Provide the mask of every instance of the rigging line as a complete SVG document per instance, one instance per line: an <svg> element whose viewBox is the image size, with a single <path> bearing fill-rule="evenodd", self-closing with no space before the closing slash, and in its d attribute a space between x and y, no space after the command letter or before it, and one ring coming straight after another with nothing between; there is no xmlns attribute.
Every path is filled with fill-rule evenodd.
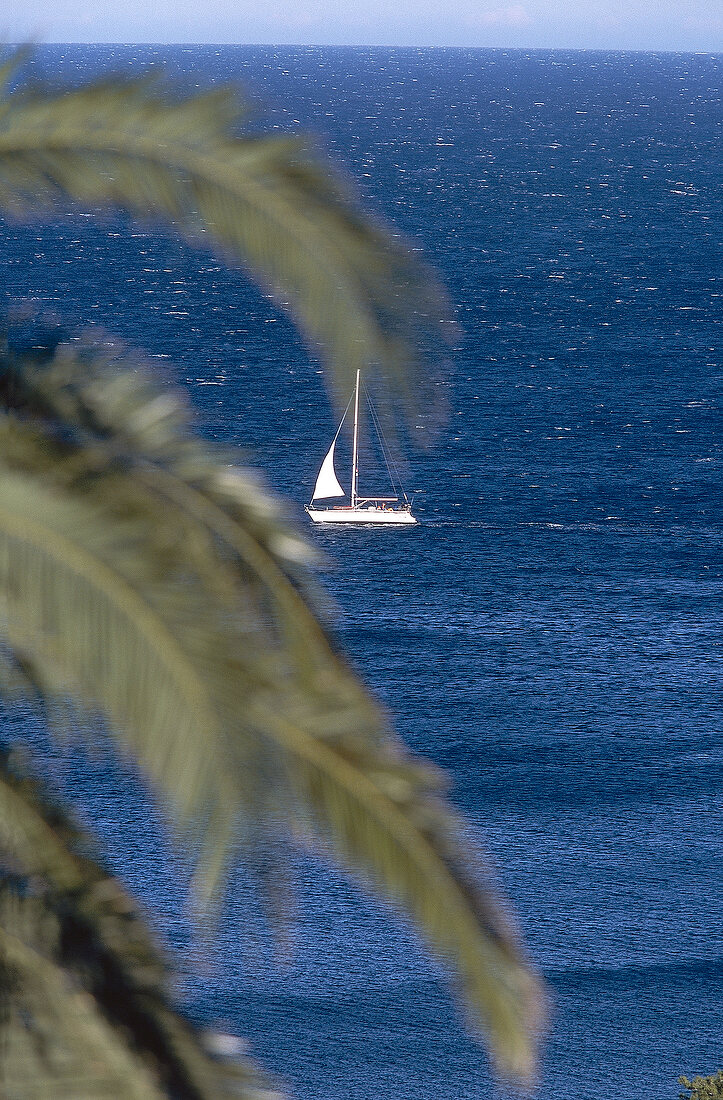
<svg viewBox="0 0 723 1100"><path fill-rule="evenodd" d="M388 448L379 419L371 403L368 398L372 421L379 437L382 453L388 474L393 488L398 497L404 493L401 489L401 480Z"/></svg>
<svg viewBox="0 0 723 1100"><path fill-rule="evenodd" d="M382 427L382 422L373 405L368 389L362 381L362 386L364 386L364 395L372 416L372 421L381 445L387 472L394 482L396 476L396 483L401 485L402 481L392 454L392 450L387 440ZM390 467L390 461L394 469L394 476Z"/></svg>
<svg viewBox="0 0 723 1100"><path fill-rule="evenodd" d="M334 437L334 443L338 437L345 420L347 414L354 398L353 392L350 397L340 422L336 433Z"/></svg>
<svg viewBox="0 0 723 1100"><path fill-rule="evenodd" d="M394 458L393 450L388 441L383 430L381 419L373 408L373 413L378 426L378 430L383 442L383 446L386 456L391 463L398 488L403 492L402 485L402 479L398 467Z"/></svg>
<svg viewBox="0 0 723 1100"><path fill-rule="evenodd" d="M372 403L368 392L365 385L364 390L373 425L376 430L388 475L394 491L398 499L402 497L407 500L406 494L402 488L401 479L387 442L379 419Z"/></svg>
<svg viewBox="0 0 723 1100"><path fill-rule="evenodd" d="M371 403L367 396L368 405L372 421L380 441L382 454L389 478L395 493L399 496L399 486L390 465L390 457L387 452L380 422Z"/></svg>

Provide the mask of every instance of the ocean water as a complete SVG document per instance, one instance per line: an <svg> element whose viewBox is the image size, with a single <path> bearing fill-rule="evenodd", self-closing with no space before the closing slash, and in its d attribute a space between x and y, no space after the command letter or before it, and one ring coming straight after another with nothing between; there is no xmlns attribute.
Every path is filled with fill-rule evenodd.
<svg viewBox="0 0 723 1100"><path fill-rule="evenodd" d="M675 1099L678 1074L712 1070L723 1061L721 827L723 816L722 566L720 292L721 57L705 55L522 51L73 46L41 48L36 64L58 80L77 80L112 67L160 65L185 89L233 80L249 88L259 120L279 129L310 130L357 184L370 207L397 225L441 271L465 334L444 380L451 414L432 451L409 451L405 477L422 524L411 531L307 531L327 557L324 581L337 606L336 629L367 682L390 709L406 741L450 771L453 797L482 839L550 994L552 1009L536 1094L541 1100ZM186 867L150 826L147 802L130 776L102 761L64 754L51 769L102 835L108 859L150 908L164 938L200 964L187 967L184 1003L195 1016L249 1036L253 1051L299 1100L467 1100L514 1095L490 1076L483 1048L465 1028L437 967L428 961L403 923L324 866L299 863L296 949L290 964L280 965L240 871L234 876L217 944L199 947L183 914ZM186 383L206 434L244 447L299 523L334 425L319 368L275 305L214 259L148 227L69 215L46 224L4 227L0 246L6 294L85 325L104 325L158 359L169 376ZM32 714L8 719L39 745L44 739Z"/></svg>

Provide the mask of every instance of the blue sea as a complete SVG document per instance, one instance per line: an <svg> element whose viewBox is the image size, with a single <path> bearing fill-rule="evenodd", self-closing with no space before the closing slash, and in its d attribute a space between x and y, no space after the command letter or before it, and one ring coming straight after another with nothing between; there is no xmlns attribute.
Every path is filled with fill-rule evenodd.
<svg viewBox="0 0 723 1100"><path fill-rule="evenodd" d="M313 132L377 215L393 223L439 269L464 334L442 374L450 414L431 451L408 449L404 476L421 525L408 531L307 529L303 508L336 425L320 370L283 314L237 272L155 228L68 214L43 223L3 226L0 250L6 295L84 326L102 326L145 350L168 376L187 385L204 434L243 447L323 558L337 634L410 745L450 771L454 800L482 842L550 994L551 1012L535 1096L542 1100L676 1100L679 1073L710 1072L723 1063L723 878L720 871L723 806L723 560L721 308L721 56L521 50L44 46L35 65L58 82L82 80L103 70L161 66L185 91L231 81L247 89L258 125ZM126 770L62 747L40 751L40 759L102 837L107 859L145 904L183 972L179 994L192 1016L249 1037L252 1051L297 1100L506 1100L517 1093L491 1076L484 1050L456 1010L439 966L429 961L404 923L323 864L298 862L294 954L285 962L267 933L242 868L234 873L218 931L202 941L190 928L184 896L189 868L168 844L139 786ZM9 726L42 747L45 737L31 714L10 713Z"/></svg>

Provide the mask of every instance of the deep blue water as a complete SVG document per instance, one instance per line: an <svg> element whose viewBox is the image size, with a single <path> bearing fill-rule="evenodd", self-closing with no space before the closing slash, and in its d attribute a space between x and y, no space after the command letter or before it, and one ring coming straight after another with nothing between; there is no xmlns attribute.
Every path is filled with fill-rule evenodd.
<svg viewBox="0 0 723 1100"><path fill-rule="evenodd" d="M39 62L69 81L105 68L163 62L182 87L241 80L273 126L312 129L358 184L370 205L420 245L445 279L465 334L448 376L449 420L432 451L408 454L407 479L422 526L407 532L307 532L332 563L324 579L338 606L337 630L369 684L389 706L408 743L452 771L454 797L483 839L554 1001L538 1093L540 1100L675 1099L680 1072L711 1071L723 1060L721 824L723 816L722 566L720 296L721 58L702 55L448 50L44 47ZM232 886L219 946L187 982L188 1010L251 1036L255 1052L303 1100L451 1100L508 1095L489 1075L483 1050L466 1034L438 975L399 923L323 867L299 865L298 943L292 966L279 969L240 871ZM86 324L103 324L162 360L164 369L188 384L205 433L245 446L299 523L333 425L318 367L273 305L220 263L154 231L67 215L55 223L8 229L0 246L7 293ZM186 870L148 830L148 806L128 778L99 762L64 757L61 776L104 836L109 859L152 909L166 939L199 955L182 914ZM250 928L257 948L242 949Z"/></svg>

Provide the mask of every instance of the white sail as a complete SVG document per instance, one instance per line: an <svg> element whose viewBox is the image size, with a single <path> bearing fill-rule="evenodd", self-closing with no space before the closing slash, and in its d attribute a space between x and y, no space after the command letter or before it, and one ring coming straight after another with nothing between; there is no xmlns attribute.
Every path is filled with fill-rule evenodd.
<svg viewBox="0 0 723 1100"><path fill-rule="evenodd" d="M334 497L345 496L345 492L337 479L334 467L334 451L338 435L338 431L321 466L312 496L312 500Z"/></svg>

